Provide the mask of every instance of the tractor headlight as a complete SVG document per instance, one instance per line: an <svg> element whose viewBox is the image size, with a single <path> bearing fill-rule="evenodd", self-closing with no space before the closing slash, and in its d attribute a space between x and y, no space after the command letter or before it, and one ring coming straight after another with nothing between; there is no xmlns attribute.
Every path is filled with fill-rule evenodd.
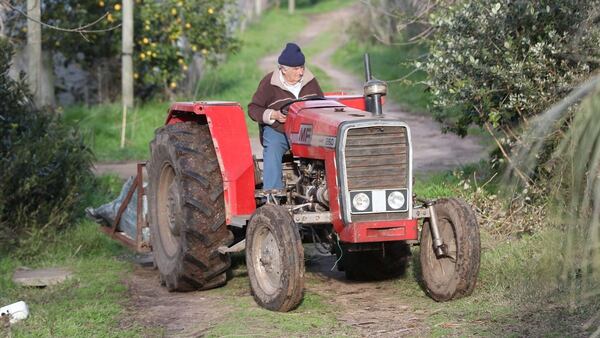
<svg viewBox="0 0 600 338"><path fill-rule="evenodd" d="M405 205L406 199L404 195L401 191L393 191L388 194L387 199L387 203L389 207L390 208L396 210L401 209Z"/></svg>
<svg viewBox="0 0 600 338"><path fill-rule="evenodd" d="M371 202L369 197L366 193L362 192L359 192L354 195L352 199L352 205L356 211L357 211L361 212L366 210L369 209Z"/></svg>

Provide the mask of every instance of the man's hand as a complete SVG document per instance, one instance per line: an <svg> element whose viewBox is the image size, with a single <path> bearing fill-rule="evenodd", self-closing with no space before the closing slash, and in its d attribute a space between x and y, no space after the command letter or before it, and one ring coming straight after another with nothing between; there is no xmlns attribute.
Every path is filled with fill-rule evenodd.
<svg viewBox="0 0 600 338"><path fill-rule="evenodd" d="M276 110L272 112L270 118L273 120L275 120L281 123L285 123L286 122L286 118L287 116L282 113L278 110Z"/></svg>

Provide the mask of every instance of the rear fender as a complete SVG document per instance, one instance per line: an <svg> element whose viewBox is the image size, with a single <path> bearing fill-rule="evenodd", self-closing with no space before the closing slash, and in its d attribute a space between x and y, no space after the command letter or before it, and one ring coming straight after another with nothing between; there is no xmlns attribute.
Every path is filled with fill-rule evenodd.
<svg viewBox="0 0 600 338"><path fill-rule="evenodd" d="M188 121L195 121L201 124L208 124L224 183L223 187L226 209L226 218L227 224L232 224L232 218L249 218L256 208L254 196L255 185L254 176L254 165L248 132L245 121L245 114L240 105L234 102L179 102L171 105L166 122L166 124L178 123Z"/></svg>

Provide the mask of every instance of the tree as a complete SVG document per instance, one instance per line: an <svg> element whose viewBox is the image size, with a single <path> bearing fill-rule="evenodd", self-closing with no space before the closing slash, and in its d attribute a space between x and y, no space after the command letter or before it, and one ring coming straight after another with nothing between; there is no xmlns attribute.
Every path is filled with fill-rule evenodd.
<svg viewBox="0 0 600 338"><path fill-rule="evenodd" d="M65 125L57 115L36 107L33 103L29 90L22 79L16 81L7 76L12 56L12 46L6 39L0 38L0 108L0 134L2 138L0 145L0 220L0 253L20 243L31 241L32 244L43 245L47 243L48 235L74 224L83 190L93 177L90 169L93 156L76 130Z"/></svg>
<svg viewBox="0 0 600 338"><path fill-rule="evenodd" d="M134 16L134 28L136 34L133 57L135 70L136 93L138 97L146 98L158 92L172 96L179 87L179 82L184 79L194 58L201 58L210 63L216 63L226 55L236 50L239 42L233 35L233 29L228 25L231 18L237 15L234 11L230 0L176 0L148 1L136 0L136 10ZM121 46L121 41L113 35L119 31L110 30L122 22L122 2L115 0L43 0L42 5L42 22L57 27L85 27L93 23L95 32L75 34L59 30L50 30L44 34L43 49L48 51L59 52L66 57L66 62L76 62L96 78L98 85L98 102L113 98L119 94L116 84L120 79L119 73ZM9 36L16 42L23 41L27 30L24 17L19 21L14 23Z"/></svg>
<svg viewBox="0 0 600 338"><path fill-rule="evenodd" d="M465 0L456 5L437 12L430 19L436 31L431 41L429 58L424 64L416 64L429 73L429 86L435 98L433 108L437 118L444 123L446 129L464 136L471 124L486 127L490 132L494 129L504 133L507 139L514 139L517 133L514 129L564 95L583 79L600 66L600 28L597 23L600 1L577 0L567 1L554 0L540 1L484 0Z"/></svg>
<svg viewBox="0 0 600 338"><path fill-rule="evenodd" d="M166 0L160 2L150 1L143 4L136 13L136 32L138 32L136 39L136 76L138 80L138 88L143 92L151 92L155 89L161 88L167 96L172 96L178 87L178 83L183 80L190 64L195 57L200 57L209 63L216 63L225 55L238 50L238 40L233 37L233 33L227 25L231 7L226 0L207 1L203 0Z"/></svg>

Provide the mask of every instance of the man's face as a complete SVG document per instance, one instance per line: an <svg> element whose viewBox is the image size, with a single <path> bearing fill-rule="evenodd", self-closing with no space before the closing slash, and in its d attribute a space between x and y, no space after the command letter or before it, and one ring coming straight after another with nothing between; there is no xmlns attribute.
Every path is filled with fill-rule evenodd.
<svg viewBox="0 0 600 338"><path fill-rule="evenodd" d="M304 66L291 67L287 66L281 66L281 70L284 78L286 82L293 85L300 81L304 73Z"/></svg>

